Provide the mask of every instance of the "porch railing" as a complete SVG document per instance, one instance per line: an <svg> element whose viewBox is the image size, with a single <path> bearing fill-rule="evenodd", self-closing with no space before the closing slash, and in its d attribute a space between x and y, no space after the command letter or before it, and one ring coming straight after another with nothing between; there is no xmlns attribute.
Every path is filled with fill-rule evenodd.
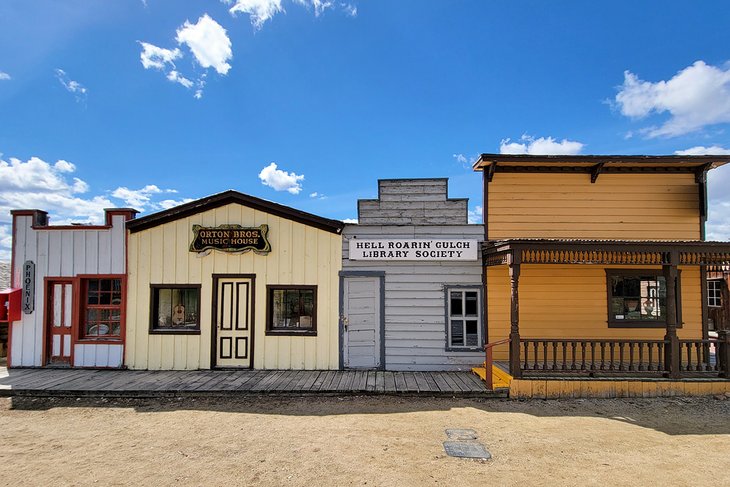
<svg viewBox="0 0 730 487"><path fill-rule="evenodd" d="M596 339L566 339L524 338L520 337L519 375L547 374L620 375L659 376L670 374L672 365L670 340ZM727 363L722 360L723 354L728 354L728 340L712 339L704 340L678 340L679 359L676 363L682 376L705 375L718 375L727 376ZM517 361L511 358L510 362L513 366Z"/></svg>

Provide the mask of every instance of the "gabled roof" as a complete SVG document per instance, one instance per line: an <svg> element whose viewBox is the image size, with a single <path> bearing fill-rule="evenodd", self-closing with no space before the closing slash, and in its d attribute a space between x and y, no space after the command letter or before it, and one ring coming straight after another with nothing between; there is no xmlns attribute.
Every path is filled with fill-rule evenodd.
<svg viewBox="0 0 730 487"><path fill-rule="evenodd" d="M338 220L332 220L272 202L238 192L234 190L229 190L196 200L170 209L155 213L127 222L127 227L131 233L137 232L229 204L234 203L300 223L326 231L337 234L341 233L344 223Z"/></svg>

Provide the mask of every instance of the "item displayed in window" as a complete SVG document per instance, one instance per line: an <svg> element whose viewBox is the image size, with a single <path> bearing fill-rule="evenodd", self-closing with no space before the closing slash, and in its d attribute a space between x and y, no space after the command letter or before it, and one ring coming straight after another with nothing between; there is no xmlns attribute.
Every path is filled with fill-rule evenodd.
<svg viewBox="0 0 730 487"><path fill-rule="evenodd" d="M268 307L267 332L275 333L280 332L298 334L316 334L316 286L268 286Z"/></svg>
<svg viewBox="0 0 730 487"><path fill-rule="evenodd" d="M151 331L199 331L199 299L200 291L199 287L170 287L154 286L153 291L153 319L151 325Z"/></svg>

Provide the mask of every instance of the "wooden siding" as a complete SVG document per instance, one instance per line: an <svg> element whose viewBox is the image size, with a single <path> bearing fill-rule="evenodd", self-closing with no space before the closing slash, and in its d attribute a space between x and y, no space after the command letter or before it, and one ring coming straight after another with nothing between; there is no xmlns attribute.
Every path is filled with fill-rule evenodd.
<svg viewBox="0 0 730 487"><path fill-rule="evenodd" d="M551 265L522 265L519 285L520 335L524 338L601 338L662 339L665 333L665 328L608 328L606 268L627 268L614 266L606 267L595 265L573 266ZM487 276L489 318L488 323L489 342L494 342L508 337L510 328L510 286L507 266L488 267ZM680 339L698 339L702 337L702 309L700 272L698 267L680 267L683 327L677 332ZM495 360L508 360L507 345L495 347Z"/></svg>
<svg viewBox="0 0 730 487"><path fill-rule="evenodd" d="M10 358L12 366L43 366L43 327L45 295L44 277L73 277L83 274L125 274L125 232L124 227L125 217L121 215L112 215L112 228L88 229L56 229L32 228L33 219L31 215L14 215L15 237L13 249L14 280L12 287L21 288L22 267L25 261L30 260L36 264L34 311L30 314L22 314L22 320L12 323L12 341L10 345ZM99 358L99 363L84 360L84 366L108 366L109 358L100 353L93 355ZM74 286L74 293L79 293L78 286Z"/></svg>
<svg viewBox="0 0 730 487"><path fill-rule="evenodd" d="M700 224L698 188L692 174L602 174L593 185L588 174L529 174L496 174L488 187L488 236L490 240L517 238L628 239L700 240Z"/></svg>
<svg viewBox="0 0 730 487"><path fill-rule="evenodd" d="M343 232L343 270L350 271L356 270L385 271L385 369L390 370L462 370L467 369L483 360L483 352L459 352L446 350L446 331L445 288L451 286L471 286L482 288L481 261L467 262L360 261L348 261L349 238L412 238L481 239L483 235L483 225L410 226L348 225Z"/></svg>
<svg viewBox="0 0 730 487"><path fill-rule="evenodd" d="M447 179L398 179L396 180L378 180L378 186L379 198L372 200L358 200L358 216L360 225L443 225L466 224L468 216L467 199L449 199L447 192Z"/></svg>
<svg viewBox="0 0 730 487"><path fill-rule="evenodd" d="M167 369L190 370L211 368L211 332L212 274L255 274L254 367L258 369L337 369L339 364L338 319L338 272L341 267L341 236L236 204L230 204L135 233L129 234L129 257L127 335L125 364L134 369ZM317 336L266 336L266 285L318 285ZM166 335L149 333L150 307L150 284L201 284L200 335ZM242 254L231 254L215 251L205 254L189 252L193 223L211 227L226 224L239 224L245 226L269 225L268 235L272 248L270 255L258 255L250 251Z"/></svg>

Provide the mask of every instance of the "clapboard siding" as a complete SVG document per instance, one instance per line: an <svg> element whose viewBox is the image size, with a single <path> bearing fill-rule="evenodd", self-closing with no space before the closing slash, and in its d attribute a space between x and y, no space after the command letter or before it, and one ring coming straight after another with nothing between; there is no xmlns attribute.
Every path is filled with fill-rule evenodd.
<svg viewBox="0 0 730 487"><path fill-rule="evenodd" d="M483 361L483 352L455 352L446 350L446 304L445 287L466 285L482 288L482 282L480 261L466 262L349 261L349 240L354 237L366 239L410 238L417 239L441 238L482 240L483 234L483 225L412 225L404 226L382 225L347 225L343 232L343 270L385 271L385 369L390 370L463 370Z"/></svg>
<svg viewBox="0 0 730 487"><path fill-rule="evenodd" d="M125 231L124 226L127 216L120 214L111 215L111 228L102 227L91 229L63 229L39 226L33 227L35 216L26 213L14 215L15 242L13 248L13 287L22 287L21 279L24 262L30 260L36 264L34 312L30 314L22 314L21 319L12 324L10 351L12 366L43 366L43 327L45 295L44 282L45 277L57 277L74 278L79 275L108 274L125 274ZM107 345L85 344L82 349L74 346L74 366L101 367L121 367L121 361L109 355L111 348ZM78 286L74 285L73 293L79 293ZM80 356L76 354L83 350Z"/></svg>
<svg viewBox="0 0 730 487"><path fill-rule="evenodd" d="M519 286L520 313L519 318L520 336L528 338L604 338L661 339L667 331L663 328L609 328L607 324L607 297L606 268L626 269L631 267L540 265L522 264ZM508 270L506 266L488 267L487 276L489 300L488 340L492 342L507 338L510 330L510 303ZM683 327L677 330L680 339L698 339L702 337L702 309L700 273L698 267L680 267L682 314ZM507 347L495 348L495 360L507 360ZM652 271L661 273L661 269L657 268Z"/></svg>
<svg viewBox="0 0 730 487"><path fill-rule="evenodd" d="M129 288L127 328L128 338L125 363L133 369L208 369L211 363L212 274L255 274L254 369L335 369L339 367L338 330L338 272L341 267L342 236L233 203L129 234ZM266 287L271 284L317 285L317 336L266 336ZM200 335L155 335L148 332L150 316L150 284L200 284ZM252 252L233 254L215 251L200 254L189 251L193 224L213 227L225 224L237 224L248 227L268 224L272 251L267 255L258 255Z"/></svg>
<svg viewBox="0 0 730 487"><path fill-rule="evenodd" d="M700 240L700 227L698 187L692 174L602 174L593 185L586 174L560 174L529 173L525 174L496 174L488 186L488 239L528 238L621 239L634 240L641 239Z"/></svg>
<svg viewBox="0 0 730 487"><path fill-rule="evenodd" d="M358 200L358 211L359 223L363 225L435 225L466 224L468 216L467 199L448 199L447 179L399 179L397 180L378 180L378 187L379 198L375 200Z"/></svg>

